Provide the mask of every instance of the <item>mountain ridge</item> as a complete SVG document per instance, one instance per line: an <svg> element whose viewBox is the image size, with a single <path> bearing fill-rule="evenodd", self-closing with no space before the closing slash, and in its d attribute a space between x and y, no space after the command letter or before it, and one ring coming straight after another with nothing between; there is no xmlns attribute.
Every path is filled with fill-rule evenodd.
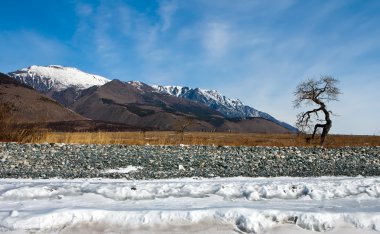
<svg viewBox="0 0 380 234"><path fill-rule="evenodd" d="M207 105L209 107L222 113L226 118L237 119L241 118L242 119L256 117L260 117L274 122L279 124L293 132L297 130L297 129L290 125L275 118L267 113L258 110L254 108L244 104L238 99L232 99L225 96L221 94L216 90L209 90L197 88L191 88L184 86L170 86L152 85L158 92L183 98Z"/></svg>
<svg viewBox="0 0 380 234"><path fill-rule="evenodd" d="M87 93L112 81L104 77L83 72L76 68L70 67L64 67L59 65L39 66L33 65L33 66L8 73L13 78L22 83L30 86L40 92L57 101L66 107L72 107L83 95L87 95ZM139 81L123 82L130 85L142 92L154 92L188 100L205 106L222 114L222 116L228 119L248 119L254 117L266 119L280 125L295 133L295 128L288 124L278 120L270 115L266 113L244 104L238 99L232 99L225 96L215 90L210 90L177 86L148 85Z"/></svg>
<svg viewBox="0 0 380 234"><path fill-rule="evenodd" d="M141 82L125 82L117 80L113 80L102 86L90 88L91 90L82 92L84 93L70 108L76 112L90 119L111 122L126 124L140 128L147 128L166 131L193 131L244 132L269 133L286 133L289 131L277 124L271 121L260 118L232 121L228 120L219 112L210 108L205 105L186 99L162 94L157 92L150 86Z"/></svg>

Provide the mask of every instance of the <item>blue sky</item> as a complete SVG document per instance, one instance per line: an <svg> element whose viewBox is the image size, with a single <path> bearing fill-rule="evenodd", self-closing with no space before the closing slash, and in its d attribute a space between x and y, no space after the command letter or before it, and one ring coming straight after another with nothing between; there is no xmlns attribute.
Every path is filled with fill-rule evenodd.
<svg viewBox="0 0 380 234"><path fill-rule="evenodd" d="M308 78L317 78L323 75L331 75L340 80L340 87L343 93L339 101L328 106L338 115L334 117L332 132L343 134L380 134L380 0L344 0L266 0L171 0L156 1L144 0L106 0L102 1L46 0L3 0L0 9L0 71L8 72L35 64L42 65L57 64L76 67L84 71L126 81L137 80L150 84L179 85L218 90L229 97L238 98L247 104L292 124L295 122L297 111L292 108L293 91L298 83Z"/></svg>

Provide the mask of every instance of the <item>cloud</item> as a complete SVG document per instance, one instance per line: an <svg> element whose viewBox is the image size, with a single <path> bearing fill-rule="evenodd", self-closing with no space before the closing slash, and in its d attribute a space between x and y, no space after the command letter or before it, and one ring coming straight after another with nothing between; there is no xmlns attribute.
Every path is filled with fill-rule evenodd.
<svg viewBox="0 0 380 234"><path fill-rule="evenodd" d="M166 31L170 28L171 24L172 17L175 12L177 8L177 4L173 1L162 1L160 5L158 10L158 14L160 15L162 21L161 26L161 31Z"/></svg>
<svg viewBox="0 0 380 234"><path fill-rule="evenodd" d="M173 61L181 62L175 59L181 56L181 49L176 50L177 43L176 31L171 32L172 22L172 18L178 8L177 2L173 1L161 1L156 10L151 12L152 15L148 15L141 9L121 1L103 1L93 5L93 14L89 16L78 15L79 19L77 33L75 37L78 44L85 44L81 48L86 57L91 58L94 64L103 69L110 78L136 79L150 83L156 83L151 80L157 77L170 77L166 74L171 74L178 73L172 68L176 65L168 62ZM152 75L155 71L159 76Z"/></svg>
<svg viewBox="0 0 380 234"><path fill-rule="evenodd" d="M227 52L229 48L230 38L230 34L229 29L227 24L219 22L212 22L207 24L203 32L202 39L202 44L204 47L208 55L214 58L219 58L225 55Z"/></svg>
<svg viewBox="0 0 380 234"><path fill-rule="evenodd" d="M54 39L43 36L36 32L22 30L24 31L16 31L0 33L0 50L4 56L0 56L0 72L8 72L16 70L23 67L28 67L34 64L40 65L59 64L65 65L68 57L70 57L72 52L71 48Z"/></svg>

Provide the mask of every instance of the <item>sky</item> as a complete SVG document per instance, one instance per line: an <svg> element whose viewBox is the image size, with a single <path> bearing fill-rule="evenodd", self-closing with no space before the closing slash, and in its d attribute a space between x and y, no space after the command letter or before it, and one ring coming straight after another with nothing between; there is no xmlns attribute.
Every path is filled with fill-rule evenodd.
<svg viewBox="0 0 380 234"><path fill-rule="evenodd" d="M310 78L317 79L326 74L338 79L342 93L340 101L328 104L328 108L334 112L332 134L353 134L380 135L380 1L376 0L268 0L264 1L258 0L103 0L2 0L0 10L0 72L9 72L33 65L49 65L54 64L75 67L86 72L124 81L137 80L148 84L177 85L217 90L228 97L240 99L246 104L291 124L295 123L297 113L301 111L293 108L294 91L298 83Z"/></svg>

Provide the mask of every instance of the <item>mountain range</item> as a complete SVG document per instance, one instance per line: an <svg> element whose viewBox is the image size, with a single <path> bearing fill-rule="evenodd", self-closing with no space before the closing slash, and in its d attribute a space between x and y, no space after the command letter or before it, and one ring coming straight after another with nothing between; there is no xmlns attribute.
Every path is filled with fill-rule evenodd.
<svg viewBox="0 0 380 234"><path fill-rule="evenodd" d="M141 129L166 130L215 131L250 132L276 133L295 132L295 128L274 118L270 115L243 104L240 100L231 99L214 90L174 86L149 85L136 81L125 82L118 80L111 80L101 76L86 73L75 68L53 65L48 66L33 66L8 73L8 75L21 84L32 88L49 99L61 104L63 108L71 110L83 118L95 121L103 121L109 123L125 125Z"/></svg>
<svg viewBox="0 0 380 234"><path fill-rule="evenodd" d="M152 87L156 89L159 93L167 94L191 100L201 104L207 105L210 108L220 112L224 116L228 118L242 119L247 118L257 117L266 119L276 123L292 131L297 131L297 129L290 125L284 122L278 120L265 112L259 111L252 107L245 105L238 99L231 99L225 96L221 95L218 91L214 90L208 90L197 88L193 88L178 86L169 86L153 85Z"/></svg>

